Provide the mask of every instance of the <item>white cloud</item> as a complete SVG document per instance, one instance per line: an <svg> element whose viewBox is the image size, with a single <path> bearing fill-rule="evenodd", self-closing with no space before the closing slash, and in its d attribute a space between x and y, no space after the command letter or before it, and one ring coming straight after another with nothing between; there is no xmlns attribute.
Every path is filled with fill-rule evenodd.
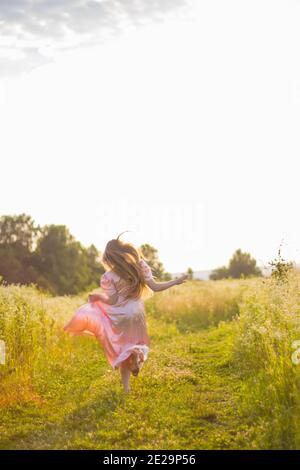
<svg viewBox="0 0 300 470"><path fill-rule="evenodd" d="M48 62L55 56L55 52L84 45L96 44L132 25L138 26L147 22L162 20L171 12L185 6L185 0L104 0L100 1L90 0L1 0L0 7L0 67L1 75L9 75L27 71L37 66Z"/></svg>

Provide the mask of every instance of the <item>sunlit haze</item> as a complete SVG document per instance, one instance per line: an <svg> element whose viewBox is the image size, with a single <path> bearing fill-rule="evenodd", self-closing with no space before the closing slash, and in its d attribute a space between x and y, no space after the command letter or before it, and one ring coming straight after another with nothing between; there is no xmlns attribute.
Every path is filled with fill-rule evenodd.
<svg viewBox="0 0 300 470"><path fill-rule="evenodd" d="M299 185L300 125L300 2L287 0L221 1L214 0L164 1L155 9L156 2L140 1L141 9L130 9L130 1L121 11L121 2L113 2L115 8L100 9L110 1L74 2L78 8L68 10L70 2L62 0L43 10L32 11L27 0L0 3L0 47L0 101L1 163L0 214L28 213L39 224L65 224L74 236L85 245L93 243L102 251L107 241L126 229L130 231L122 238L137 244L148 243L156 247L167 271L180 273L190 266L195 270L209 269L225 264L237 248L250 252L260 264L265 264L276 255L280 242L284 240L283 256L289 259L300 261ZM33 18L31 22L14 12L21 2ZM79 10L84 3L92 5L94 9L86 16ZM60 18L60 29L55 29L55 18Z"/></svg>

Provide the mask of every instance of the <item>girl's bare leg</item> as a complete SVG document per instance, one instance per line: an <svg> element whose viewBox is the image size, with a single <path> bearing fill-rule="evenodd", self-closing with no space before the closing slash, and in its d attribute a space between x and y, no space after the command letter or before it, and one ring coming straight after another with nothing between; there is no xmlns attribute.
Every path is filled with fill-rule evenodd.
<svg viewBox="0 0 300 470"><path fill-rule="evenodd" d="M120 369L122 381L125 393L128 393L130 390L129 382L130 380L130 372L129 363L126 359L120 366Z"/></svg>

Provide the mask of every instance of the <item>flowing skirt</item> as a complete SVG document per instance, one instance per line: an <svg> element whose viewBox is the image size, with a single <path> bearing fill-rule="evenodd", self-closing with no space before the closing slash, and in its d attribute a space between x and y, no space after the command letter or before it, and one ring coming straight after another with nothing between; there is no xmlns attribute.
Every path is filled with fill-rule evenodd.
<svg viewBox="0 0 300 470"><path fill-rule="evenodd" d="M73 334L89 336L96 338L102 347L109 363L115 369L132 354L133 350L138 349L142 352L146 361L149 351L149 340L145 318L145 313L143 299L138 300L129 300L116 306L109 305L99 301L82 305L75 313L69 322L65 325L64 330Z"/></svg>

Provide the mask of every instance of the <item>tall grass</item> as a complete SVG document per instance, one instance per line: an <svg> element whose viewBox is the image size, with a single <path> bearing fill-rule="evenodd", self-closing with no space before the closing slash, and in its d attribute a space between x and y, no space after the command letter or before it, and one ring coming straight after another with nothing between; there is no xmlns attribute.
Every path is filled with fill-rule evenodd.
<svg viewBox="0 0 300 470"><path fill-rule="evenodd" d="M0 366L0 405L15 404L23 400L30 399L35 396L34 385L34 376L38 371L42 371L51 360L58 346L62 342L66 345L67 339L62 330L62 318L73 308L80 303L77 298L72 299L67 297L61 298L53 298L40 293L35 287L7 286L1 285L0 290L0 340L4 341L6 353L5 364Z"/></svg>
<svg viewBox="0 0 300 470"><path fill-rule="evenodd" d="M48 380L51 375L51 367L63 368L65 363L71 360L77 347L83 344L85 348L90 343L79 339L75 340L64 332L62 327L74 312L77 307L87 300L83 297L53 297L40 293L35 287L9 286L0 287L0 339L5 340L7 355L5 365L0 365L0 376L1 380L0 389L0 406L10 403L17 403L36 395L36 383L41 383L43 375ZM244 284L236 282L200 282L195 281L156 295L146 301L146 308L150 335L153 341L164 340L181 332L217 324L221 321L233 318L238 312L238 301L241 296Z"/></svg>
<svg viewBox="0 0 300 470"><path fill-rule="evenodd" d="M234 332L234 362L242 383L241 412L250 430L249 441L257 448L300 448L300 366L293 363L291 357L294 351L292 345L295 340L300 340L300 274L293 271L288 274L286 282L281 283L273 279L230 280L220 281L192 281L164 292L156 294L146 301L146 307L150 336L156 345L162 345L179 335L216 325L224 321L230 321ZM7 359L5 365L0 365L0 408L21 406L25 401L42 400L55 390L61 393L69 393L68 378L73 374L78 361L83 361L83 370L86 355L95 355L95 368L98 360L105 366L105 358L89 338L72 338L62 330L63 325L79 305L86 301L86 297L51 297L40 293L34 287L0 286L0 338L6 342ZM94 370L84 372L92 374L100 372Z"/></svg>
<svg viewBox="0 0 300 470"><path fill-rule="evenodd" d="M294 351L292 347L293 342L300 339L300 274L291 270L285 282L278 282L275 277L258 282L245 292L240 308L235 348L235 356L238 367L245 381L242 397L242 411L253 426L253 432L251 438L255 447L260 448L287 449L299 448L300 440L300 365L293 364L292 355Z"/></svg>
<svg viewBox="0 0 300 470"><path fill-rule="evenodd" d="M163 318L166 322L175 323L178 328L181 332L191 331L210 326L216 326L222 321L226 321L231 320L237 316L239 312L239 303L242 298L244 292L248 286L253 284L256 281L250 280L199 281L195 280L188 283L154 295L148 302L147 308L153 317L158 319Z"/></svg>

